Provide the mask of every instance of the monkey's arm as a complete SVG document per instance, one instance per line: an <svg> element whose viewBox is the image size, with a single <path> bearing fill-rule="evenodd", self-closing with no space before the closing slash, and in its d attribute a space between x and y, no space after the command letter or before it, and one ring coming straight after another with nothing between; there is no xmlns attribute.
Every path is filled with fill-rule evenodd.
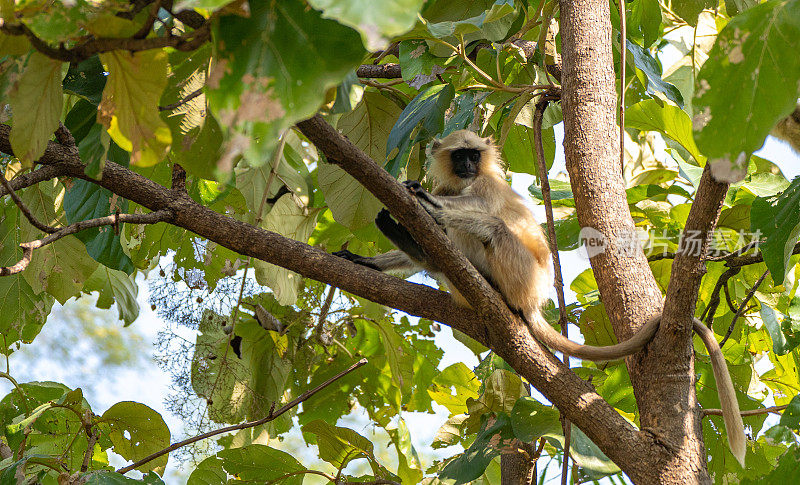
<svg viewBox="0 0 800 485"><path fill-rule="evenodd" d="M410 257L410 259L417 262L422 266L428 264L428 259L424 252L405 227L393 220L388 210L382 209L378 214L375 220L376 225L381 232L400 250Z"/></svg>
<svg viewBox="0 0 800 485"><path fill-rule="evenodd" d="M403 184L409 192L417 198L422 203L426 210L430 207L439 208L452 208L478 210L485 210L485 202L483 198L479 196L469 194L465 195L433 195L427 192L418 181L405 181Z"/></svg>

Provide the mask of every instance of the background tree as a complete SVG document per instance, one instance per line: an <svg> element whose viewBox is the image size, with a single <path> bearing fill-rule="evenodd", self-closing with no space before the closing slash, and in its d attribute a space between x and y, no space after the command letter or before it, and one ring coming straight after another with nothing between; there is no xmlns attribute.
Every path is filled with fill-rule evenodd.
<svg viewBox="0 0 800 485"><path fill-rule="evenodd" d="M2 483L114 483L134 481L157 482L171 452L203 441L211 455L194 468L189 483L224 483L231 480L300 484L307 475L338 483L519 483L545 473L536 467L539 456L561 457L563 481L579 482L622 473L637 483L779 480L796 473L800 378L798 367L800 181L788 181L776 164L753 155L772 128L795 108L800 76L800 2L687 2L574 0L398 1L342 2L333 0L62 2L0 0L0 79L4 124L0 124L0 151L5 152L0 229L0 325L11 391L2 401ZM496 138L515 180L537 176L529 195L555 209L554 244L564 251L578 247L582 229L604 245L570 286L577 300L567 305L558 271L558 303L546 312L563 329L576 324L586 342L603 345L627 338L650 317L664 310L660 331L646 350L624 361L598 364L560 361L539 344L396 180L425 178L425 148L432 139L463 127ZM95 416L80 390L52 382L17 383L8 356L25 343L33 344L54 303L95 292L102 308L115 303L126 326L137 317L135 274L158 268L153 304L166 317L191 329L194 340L162 339L162 358L204 408L184 413L201 434L176 442L157 412L137 402L122 402ZM359 267L328 254L346 244L355 253L374 254L390 247L371 222L383 204L403 223L474 309L458 308L445 292ZM696 314L721 337L750 435L746 470L727 451L713 379L703 346L694 347L690 322ZM452 413L433 446L463 445L465 452L425 467L418 458L403 411L433 412L434 401ZM389 436L398 459L388 467L365 436L335 423L358 403ZM483 360L475 370L459 363L440 370L434 321L447 325ZM308 468L294 456L266 444L297 426L334 472ZM555 160L555 129L562 121L568 181L543 175ZM132 463L116 470L107 464L110 451ZM765 427L766 413L784 411L779 423ZM146 473L141 479L122 476L135 469Z"/></svg>

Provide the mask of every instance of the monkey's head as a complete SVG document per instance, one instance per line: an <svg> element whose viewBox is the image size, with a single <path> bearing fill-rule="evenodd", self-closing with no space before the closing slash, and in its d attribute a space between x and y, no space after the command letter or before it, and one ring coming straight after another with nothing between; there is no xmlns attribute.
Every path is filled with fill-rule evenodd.
<svg viewBox="0 0 800 485"><path fill-rule="evenodd" d="M432 178L440 192L451 192L458 193L472 183L476 177L485 175L503 177L503 171L499 163L499 159L496 147L490 137L483 138L468 130L459 130L440 140L434 140L431 148L432 162L428 173Z"/></svg>

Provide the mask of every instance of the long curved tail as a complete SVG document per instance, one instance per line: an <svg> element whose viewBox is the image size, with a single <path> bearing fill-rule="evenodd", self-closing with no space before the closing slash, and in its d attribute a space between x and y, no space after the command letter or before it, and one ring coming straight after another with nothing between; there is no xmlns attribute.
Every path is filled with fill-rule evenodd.
<svg viewBox="0 0 800 485"><path fill-rule="evenodd" d="M540 313L536 311L526 316L532 335L544 344L552 349L577 358L599 362L615 360L628 356L642 349L654 336L660 321L660 316L652 318L629 339L623 342L609 346L591 346L577 343L570 340L559 333L546 322Z"/></svg>
<svg viewBox="0 0 800 485"><path fill-rule="evenodd" d="M744 432L744 426L735 392L722 351L711 330L698 319L693 318L693 328L705 345L709 353L723 414L723 419L725 424L729 446L731 451L743 468L745 463L746 443Z"/></svg>
<svg viewBox="0 0 800 485"><path fill-rule="evenodd" d="M639 351L653 338L660 322L660 316L652 318L629 339L623 342L610 346L601 347L578 344L568 339L553 329L538 311L525 317L533 336L550 348L580 359L596 361L607 361L619 359ZM693 317L693 329L701 339L708 350L721 404L730 450L744 468L746 446L743 423L731 378L722 351L711 330L698 319Z"/></svg>

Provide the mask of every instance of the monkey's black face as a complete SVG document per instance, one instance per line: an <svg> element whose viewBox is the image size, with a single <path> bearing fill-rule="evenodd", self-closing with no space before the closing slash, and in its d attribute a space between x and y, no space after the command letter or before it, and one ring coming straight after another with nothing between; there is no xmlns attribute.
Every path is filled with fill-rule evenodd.
<svg viewBox="0 0 800 485"><path fill-rule="evenodd" d="M479 164L481 159L481 151L474 149L459 149L452 152L451 155L452 166L454 174L461 178L466 179L475 177L478 173Z"/></svg>

